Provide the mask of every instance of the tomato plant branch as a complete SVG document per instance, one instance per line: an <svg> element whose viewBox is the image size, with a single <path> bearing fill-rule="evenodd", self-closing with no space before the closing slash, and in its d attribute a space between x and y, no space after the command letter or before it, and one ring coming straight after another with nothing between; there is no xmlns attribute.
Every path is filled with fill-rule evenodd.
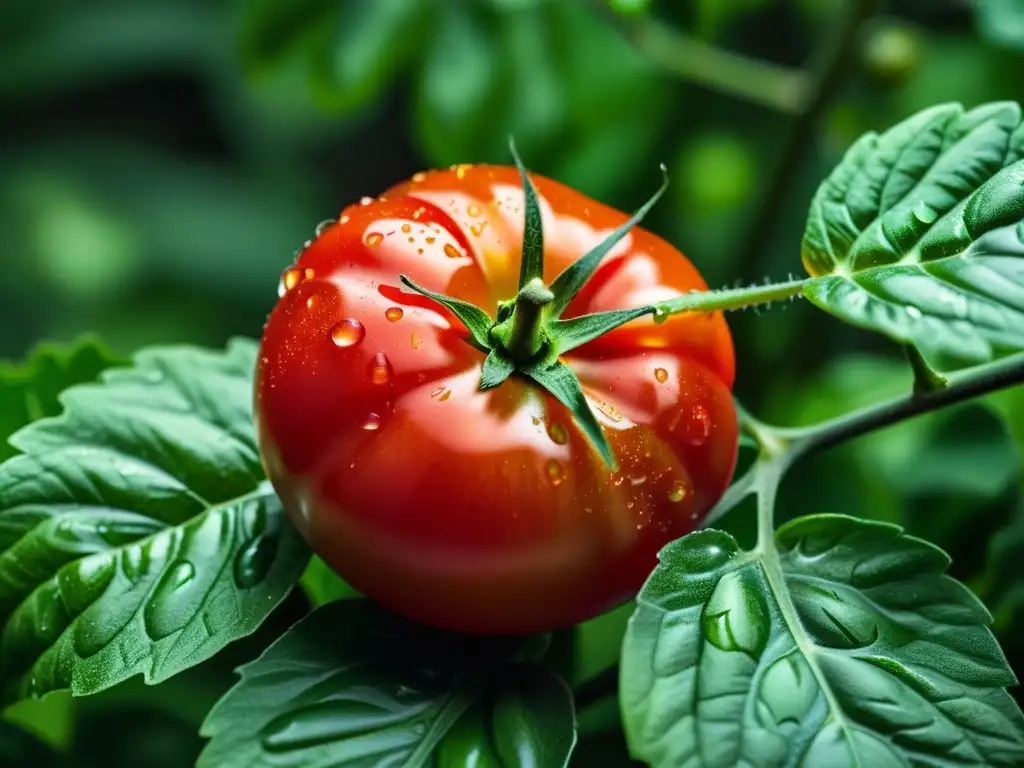
<svg viewBox="0 0 1024 768"><path fill-rule="evenodd" d="M1018 353L996 362L975 368L950 376L945 387L907 395L864 408L819 424L800 428L773 428L773 434L791 442L788 451L792 461L813 451L823 450L868 433L941 408L1024 383L1024 353Z"/></svg>
<svg viewBox="0 0 1024 768"><path fill-rule="evenodd" d="M661 320L672 314L693 311L733 310L801 296L804 286L813 278L804 278L778 283L772 283L735 288L692 292L662 303L654 308L655 321Z"/></svg>
<svg viewBox="0 0 1024 768"><path fill-rule="evenodd" d="M627 18L616 15L616 22L627 38L641 54L667 72L681 79L698 84L711 90L764 106L788 114L796 114L802 110L810 92L810 81L805 73L780 65L749 57L713 46L650 17Z"/></svg>
<svg viewBox="0 0 1024 768"><path fill-rule="evenodd" d="M738 263L742 272L751 268L771 238L784 205L788 202L804 158L813 142L815 128L842 82L846 72L855 57L860 30L875 9L878 0L848 0L849 4L845 18L836 24L836 34L818 54L818 61L813 67L813 85L807 89L808 95L800 104L797 117L784 143L777 163L763 189L763 196L740 252Z"/></svg>

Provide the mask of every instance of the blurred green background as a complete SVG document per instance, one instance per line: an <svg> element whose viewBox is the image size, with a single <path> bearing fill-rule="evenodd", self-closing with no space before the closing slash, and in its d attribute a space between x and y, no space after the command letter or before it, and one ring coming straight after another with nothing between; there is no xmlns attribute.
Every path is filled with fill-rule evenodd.
<svg viewBox="0 0 1024 768"><path fill-rule="evenodd" d="M91 331L124 356L144 345L187 342L220 347L230 335L258 336L276 296L277 277L317 222L423 168L460 162L507 162L506 137L513 133L528 165L618 207L634 209L657 187L660 161L668 165L672 186L647 223L690 256L713 286L798 274L803 217L817 184L855 138L940 101L1024 100L1024 0L657 0L64 0L5 0L0 9L0 359L20 360L41 340L69 341ZM1018 391L896 428L806 462L784 489L780 517L830 510L893 520L947 548L954 557L953 571L986 599L1013 667L1024 673L1022 447L1024 443L1024 394ZM807 422L906 391L910 378L897 348L797 303L730 316L739 360L738 397L763 418L785 424ZM248 659L306 609L295 595L259 635L158 693L134 685L75 705L76 726L62 696L20 707L5 717L73 751L73 765L165 766L188 766L200 746L195 731L205 711L231 681L231 666ZM614 660L625 610L578 632L576 674L584 679ZM792 133L813 97L819 63L828 60L852 6L871 13L845 47L819 116L803 135ZM621 747L614 727L609 734L584 739L581 764L596 765ZM112 728L135 736L106 752L96 734ZM602 731L615 709L584 716L585 733ZM3 727L0 750L32 750ZM741 510L727 522L736 534L750 534Z"/></svg>

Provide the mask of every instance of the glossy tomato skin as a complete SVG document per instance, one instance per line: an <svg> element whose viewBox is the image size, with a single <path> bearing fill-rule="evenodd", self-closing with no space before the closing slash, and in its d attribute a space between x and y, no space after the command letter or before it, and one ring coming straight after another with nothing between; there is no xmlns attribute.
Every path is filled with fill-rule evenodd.
<svg viewBox="0 0 1024 768"><path fill-rule="evenodd" d="M259 441L266 468L290 515L318 555L362 593L415 620L465 632L514 634L548 630L582 621L632 596L652 569L661 546L691 531L725 490L732 476L737 448L737 422L730 392L735 370L731 340L721 313L673 316L660 325L645 316L567 354L620 462L615 473L604 465L561 403L518 375L486 393L477 390L484 355L465 342L466 331L455 317L429 299L400 290L399 273L422 285L475 303L493 314L498 301L516 293L524 198L514 167L462 166L424 174L347 210L306 249L283 278L282 297L268 320L261 347L255 397ZM635 229L611 254L565 315L648 304L707 286L694 268L676 249L647 231ZM544 217L546 282L625 221L626 216L551 180L535 176Z"/></svg>

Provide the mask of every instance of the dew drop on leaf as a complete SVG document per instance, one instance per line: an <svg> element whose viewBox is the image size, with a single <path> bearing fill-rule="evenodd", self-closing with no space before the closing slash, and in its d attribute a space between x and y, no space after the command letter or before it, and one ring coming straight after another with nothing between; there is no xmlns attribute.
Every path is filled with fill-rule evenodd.
<svg viewBox="0 0 1024 768"><path fill-rule="evenodd" d="M365 336L365 329L361 323L353 318L346 318L334 325L331 331L331 337L334 344L339 347L344 348L351 347L359 344Z"/></svg>
<svg viewBox="0 0 1024 768"><path fill-rule="evenodd" d="M170 568L170 582L175 590L183 587L195 577L195 567L189 560L180 560Z"/></svg>
<svg viewBox="0 0 1024 768"><path fill-rule="evenodd" d="M265 579L273 563L276 550L276 540L266 535L260 535L248 542L237 555L233 566L235 581L242 588L246 589L254 587Z"/></svg>
<svg viewBox="0 0 1024 768"><path fill-rule="evenodd" d="M195 580L196 570L194 565L190 560L180 559L171 564L161 577L144 609L144 621L147 634L155 641L169 636L188 624L196 614L199 609L195 602L196 595L193 590L186 588Z"/></svg>
<svg viewBox="0 0 1024 768"><path fill-rule="evenodd" d="M923 224L929 225L935 222L938 216L937 211L932 208L922 200L918 203L913 212L914 217Z"/></svg>

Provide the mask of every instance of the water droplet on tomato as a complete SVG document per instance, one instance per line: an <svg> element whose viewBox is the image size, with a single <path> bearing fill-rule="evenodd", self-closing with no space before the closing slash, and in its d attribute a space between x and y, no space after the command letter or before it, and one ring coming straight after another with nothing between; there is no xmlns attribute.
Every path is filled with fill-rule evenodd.
<svg viewBox="0 0 1024 768"><path fill-rule="evenodd" d="M471 203L467 207L466 211L467 215L474 218L480 215L481 211L480 207L476 204Z"/></svg>
<svg viewBox="0 0 1024 768"><path fill-rule="evenodd" d="M667 496L670 502L677 503L683 501L688 494L686 486L681 480L676 480L668 492Z"/></svg>
<svg viewBox="0 0 1024 768"><path fill-rule="evenodd" d="M436 239L434 236L429 236L425 238L425 242L429 245L434 243Z"/></svg>
<svg viewBox="0 0 1024 768"><path fill-rule="evenodd" d="M317 297L315 294L308 297L306 303L307 309L313 309L316 305L317 301Z"/></svg>
<svg viewBox="0 0 1024 768"><path fill-rule="evenodd" d="M366 245L370 247L374 247L378 246L382 242L383 238L382 234L378 232L372 232L367 234L364 241Z"/></svg>
<svg viewBox="0 0 1024 768"><path fill-rule="evenodd" d="M612 480L613 484L617 487L622 485L625 481L625 477L620 474L616 473L612 475Z"/></svg>
<svg viewBox="0 0 1024 768"><path fill-rule="evenodd" d="M362 425L362 428L367 431L375 431L379 429L381 424L381 419L378 414L371 412L367 416Z"/></svg>
<svg viewBox="0 0 1024 768"><path fill-rule="evenodd" d="M385 385L391 383L394 373L391 364L385 353L378 351L370 361L367 369L370 380L374 385Z"/></svg>
<svg viewBox="0 0 1024 768"><path fill-rule="evenodd" d="M611 405L603 401L597 401L595 404L599 411L609 418L612 421L617 423L622 421L624 417Z"/></svg>
<svg viewBox="0 0 1024 768"><path fill-rule="evenodd" d="M464 179L467 171L472 168L472 164L460 164L452 167L455 171L457 179Z"/></svg>
<svg viewBox="0 0 1024 768"><path fill-rule="evenodd" d="M432 398L436 398L440 396L446 392L446 388L443 386L438 386L431 391L430 395Z"/></svg>
<svg viewBox="0 0 1024 768"><path fill-rule="evenodd" d="M413 350L418 349L422 346L423 342L422 338L415 332L413 332L410 337L410 343Z"/></svg>
<svg viewBox="0 0 1024 768"><path fill-rule="evenodd" d="M373 203L373 198L365 196L360 199L359 204L362 206L368 206Z"/></svg>
<svg viewBox="0 0 1024 768"><path fill-rule="evenodd" d="M385 317L390 322L397 322L404 316L404 311L399 307L389 307L385 312Z"/></svg>
<svg viewBox="0 0 1024 768"><path fill-rule="evenodd" d="M564 445L568 440L568 433L566 429L561 423L553 422L548 427L547 433L553 442L559 445Z"/></svg>
<svg viewBox="0 0 1024 768"><path fill-rule="evenodd" d="M282 274L278 290L279 297L283 297L287 293L292 290L304 280L304 271L296 268L289 268Z"/></svg>
<svg viewBox="0 0 1024 768"><path fill-rule="evenodd" d="M411 180L415 183L420 183L426 180L427 174L423 171L412 174Z"/></svg>
<svg viewBox="0 0 1024 768"><path fill-rule="evenodd" d="M556 486L562 483L565 477L565 473L564 469L560 463L553 459L549 459L545 465L545 473L549 481Z"/></svg>
<svg viewBox="0 0 1024 768"><path fill-rule="evenodd" d="M632 486L640 486L647 482L647 477L644 473L639 475L630 475L629 479Z"/></svg>
<svg viewBox="0 0 1024 768"><path fill-rule="evenodd" d="M665 383L668 378L668 371L664 368L659 367L654 369L654 373L655 379L660 383Z"/></svg>
<svg viewBox="0 0 1024 768"><path fill-rule="evenodd" d="M626 504L626 508L630 510L635 506L635 502L633 500L629 500ZM637 525L638 531L641 527L641 525Z"/></svg>
<svg viewBox="0 0 1024 768"><path fill-rule="evenodd" d="M401 227L402 232L407 234L411 232L411 225L408 223L404 223Z"/></svg>
<svg viewBox="0 0 1024 768"><path fill-rule="evenodd" d="M317 237L321 236L326 230L336 223L337 223L335 219L325 219L317 224L314 231L314 235Z"/></svg>
<svg viewBox="0 0 1024 768"><path fill-rule="evenodd" d="M486 230L488 223L487 221L481 221L470 226L470 231L473 236L478 237L482 236L483 232Z"/></svg>
<svg viewBox="0 0 1024 768"><path fill-rule="evenodd" d="M344 348L355 346L361 342L365 336L365 329L359 321L352 318L346 318L334 325L331 331L331 337L334 344L339 347Z"/></svg>
<svg viewBox="0 0 1024 768"><path fill-rule="evenodd" d="M442 402L447 401L451 396L452 392L450 389L446 389L443 393L439 398L439 401Z"/></svg>
<svg viewBox="0 0 1024 768"><path fill-rule="evenodd" d="M711 416L703 405L697 404L692 407L691 416L687 423L685 435L688 441L694 445L700 445L704 443L710 435L711 429Z"/></svg>
<svg viewBox="0 0 1024 768"><path fill-rule="evenodd" d="M446 243L443 250L446 256L450 258L458 258L463 255L457 248L450 243Z"/></svg>

